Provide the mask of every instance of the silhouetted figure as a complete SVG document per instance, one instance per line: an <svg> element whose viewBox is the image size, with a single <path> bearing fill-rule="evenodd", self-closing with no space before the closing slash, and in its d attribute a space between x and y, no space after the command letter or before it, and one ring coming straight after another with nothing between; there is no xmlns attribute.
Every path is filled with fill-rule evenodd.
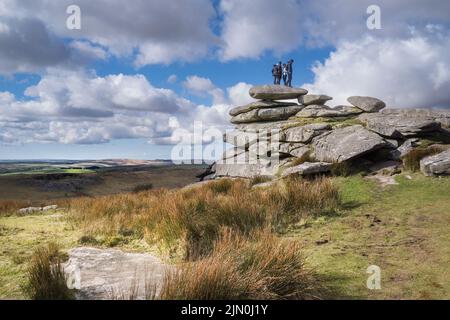
<svg viewBox="0 0 450 320"><path fill-rule="evenodd" d="M277 66L277 84L280 85L282 76L282 63L280 60Z"/></svg>
<svg viewBox="0 0 450 320"><path fill-rule="evenodd" d="M290 59L287 64L287 86L292 87L292 79L293 69L292 65L294 61L293 59Z"/></svg>
<svg viewBox="0 0 450 320"><path fill-rule="evenodd" d="M287 84L287 75L288 77L287 65L285 64L283 64L282 76L284 85L286 86Z"/></svg>
<svg viewBox="0 0 450 320"><path fill-rule="evenodd" d="M272 74L274 78L274 85L278 84L277 83L278 71L278 66L275 64L273 65Z"/></svg>

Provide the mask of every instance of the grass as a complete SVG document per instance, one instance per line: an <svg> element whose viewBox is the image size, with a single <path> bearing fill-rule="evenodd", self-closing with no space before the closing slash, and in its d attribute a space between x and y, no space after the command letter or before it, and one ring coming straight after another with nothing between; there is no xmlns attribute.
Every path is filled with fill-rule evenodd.
<svg viewBox="0 0 450 320"><path fill-rule="evenodd" d="M420 170L420 160L428 156L435 155L445 150L441 147L437 146L427 146L429 147L416 148L412 150L408 153L402 158L404 168L412 172L416 172Z"/></svg>
<svg viewBox="0 0 450 320"><path fill-rule="evenodd" d="M22 289L27 281L27 272L29 264L35 250L56 240L60 246L62 253L71 248L77 246L77 242L82 233L67 222L64 216L53 212L49 212L44 214L21 216L0 217L0 297L11 299L24 299L26 296Z"/></svg>
<svg viewBox="0 0 450 320"><path fill-rule="evenodd" d="M310 124L322 123L326 123L330 124L333 128L338 127L344 127L354 125L359 125L366 126L366 124L360 120L355 117L349 116L344 118L340 117L336 117L324 118L326 117L310 118L292 117L289 119L294 121L286 125L282 128L285 129L292 127L302 126Z"/></svg>
<svg viewBox="0 0 450 320"><path fill-rule="evenodd" d="M353 176L345 178L335 178L341 189L343 205L347 209L338 216L321 217L312 219L292 230L286 236L296 239L305 239L304 251L310 264L327 284L331 291L336 291L335 298L390 299L450 299L450 276L447 271L450 264L450 241L448 237L450 221L450 178L434 179L426 178L419 174L412 174L412 181L402 176L397 178L399 184L381 189L378 185L359 176ZM382 273L381 290L367 290L366 285L367 276L366 269L372 264L380 266ZM316 244L323 239L329 240L326 244Z"/></svg>
<svg viewBox="0 0 450 320"><path fill-rule="evenodd" d="M22 217L16 216L0 217L0 298L25 298L20 286L25 283L29 262L35 249L57 239L63 251L79 245L116 246L128 251L150 251L157 247L176 261L184 260L179 273L167 275L164 297L212 297L214 293L228 297L234 292L241 297L253 298L288 299L295 296L295 290L284 284L295 283L295 279L287 278L292 272L289 266L297 265L300 292L307 295L299 298L327 297L342 299L450 299L450 240L448 236L450 221L450 177L430 178L414 173L395 177L399 185L383 187L358 175L310 181L298 179L279 181L266 188L251 189L251 183L241 180L222 180L195 187L176 190L152 190L139 193L70 200L70 212L49 213ZM381 290L366 289L367 267L373 264L381 268ZM323 284L329 289L324 297L314 283ZM201 283L207 283L220 289L210 291ZM261 290L271 286L270 279L276 279L275 289ZM273 264L277 267L268 271L261 266ZM279 277L272 270L284 270ZM175 285L181 288L179 292L174 291ZM312 286L307 275L313 278ZM249 276L256 282L249 283Z"/></svg>
<svg viewBox="0 0 450 320"><path fill-rule="evenodd" d="M178 269L167 274L164 280L160 297L162 299L193 300L254 299L310 299L317 298L319 294L318 287L312 274L305 266L305 260L301 252L301 247L298 241L282 241L271 233L263 232L254 235L250 239L234 233L230 230L225 230L220 239L216 242L212 253L207 257L201 260L184 264Z"/></svg>
<svg viewBox="0 0 450 320"><path fill-rule="evenodd" d="M221 228L226 227L243 235L249 235L252 231L269 227L275 230L282 230L287 224L309 215L330 214L339 207L339 197L338 190L328 178L311 181L296 179L288 179L266 189L251 190L251 184L243 180L232 180L224 179L193 188L174 190L157 190L135 194L127 194L90 199L82 198L69 202L72 221L81 226L86 235L106 234L112 236L119 234L121 230L131 230L136 237L145 238L147 242L163 248L168 256L175 258L182 256L186 260L194 260L208 255L213 248L213 244L218 238Z"/></svg>
<svg viewBox="0 0 450 320"><path fill-rule="evenodd" d="M30 264L27 270L27 282L24 289L30 299L37 300L67 300L74 299L74 292L67 287L67 279L62 266L63 259L58 246L54 243L50 243L46 246L37 248L32 255Z"/></svg>

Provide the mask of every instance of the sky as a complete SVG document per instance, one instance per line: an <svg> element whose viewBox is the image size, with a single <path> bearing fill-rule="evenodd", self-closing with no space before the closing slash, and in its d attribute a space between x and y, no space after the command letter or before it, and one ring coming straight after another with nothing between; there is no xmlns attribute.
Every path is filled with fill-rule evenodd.
<svg viewBox="0 0 450 320"><path fill-rule="evenodd" d="M173 157L174 147L191 142L220 145L220 133L230 128L228 111L233 107L251 102L248 91L253 85L272 83L271 70L273 63L295 59L293 85L305 88L311 93L331 95L330 107L347 103L346 98L353 95L366 95L380 98L391 108L450 108L450 2L438 0L369 0L185 0L181 1L151 0L0 0L0 159L107 159L111 158L166 159ZM194 128L201 124L200 135L193 136ZM371 28L376 21L379 28Z"/></svg>

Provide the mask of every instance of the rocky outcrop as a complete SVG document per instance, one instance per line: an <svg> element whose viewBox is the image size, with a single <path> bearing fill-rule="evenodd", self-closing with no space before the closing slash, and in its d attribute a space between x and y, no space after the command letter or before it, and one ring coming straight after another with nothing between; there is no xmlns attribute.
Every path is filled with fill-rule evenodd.
<svg viewBox="0 0 450 320"><path fill-rule="evenodd" d="M328 101L333 99L332 97L325 95L313 95L307 94L309 95L300 96L302 97L298 98L298 102L302 105L308 106L309 105L322 105L326 103Z"/></svg>
<svg viewBox="0 0 450 320"><path fill-rule="evenodd" d="M255 109L271 108L280 107L293 106L298 105L294 103L282 102L281 102L266 100L262 100L260 101L252 102L252 103L242 106L236 107L230 110L229 113L232 116L236 116L242 113L246 113Z"/></svg>
<svg viewBox="0 0 450 320"><path fill-rule="evenodd" d="M427 133L440 130L441 124L431 117L420 115L413 115L408 113L400 114L389 114L387 117L385 114L378 113L374 114L363 114L358 117L364 124L365 122L367 128L383 136L393 138L404 138L418 136L422 136Z"/></svg>
<svg viewBox="0 0 450 320"><path fill-rule="evenodd" d="M354 106L366 112L377 112L386 107L386 104L382 101L376 98L371 97L359 96L352 96L347 99L348 102Z"/></svg>
<svg viewBox="0 0 450 320"><path fill-rule="evenodd" d="M235 124L240 123L246 123L264 121L270 121L285 120L299 112L303 107L298 105L294 105L290 106L282 106L274 108L261 108L252 110L248 112L241 113L231 118L231 122Z"/></svg>
<svg viewBox="0 0 450 320"><path fill-rule="evenodd" d="M331 170L332 165L331 163L321 162L306 162L304 163L296 166L290 167L283 171L282 175L283 177L295 174L302 175L309 175L328 172Z"/></svg>
<svg viewBox="0 0 450 320"><path fill-rule="evenodd" d="M224 152L221 159L205 173L205 179L225 177L238 177L249 178L261 175L271 177L277 177L293 174L306 175L327 173L332 167L331 163L358 162L358 166L364 166L367 172L398 172L403 157L420 145L422 137L432 136L434 140L445 144L446 139L450 139L450 130L441 126L450 122L450 111L443 110L385 109L385 103L377 98L357 96L347 98L352 105L343 105L332 107L324 105L333 98L325 95L308 94L304 89L270 85L250 88L250 96L261 100L231 109L231 122L235 124L235 130L225 134L224 141L236 146ZM424 171L428 174L444 174L446 169L441 167L445 161L440 159L436 165L424 163ZM302 164L295 166L289 165L296 159L301 159ZM296 99L300 104L282 101ZM393 167L386 168L387 163Z"/></svg>
<svg viewBox="0 0 450 320"><path fill-rule="evenodd" d="M302 88L293 88L284 86L270 85L264 85L262 86L257 86L250 89L249 93L252 98L264 100L283 100L296 99L303 95L307 95L308 91Z"/></svg>
<svg viewBox="0 0 450 320"><path fill-rule="evenodd" d="M450 149L442 152L438 154L431 156L425 158L420 161L420 169L426 176L445 175L450 175Z"/></svg>
<svg viewBox="0 0 450 320"><path fill-rule="evenodd" d="M383 138L359 125L355 125L337 129L313 139L311 144L313 152L312 151L312 156L319 161L339 163L344 161L349 160L386 146L387 142Z"/></svg>

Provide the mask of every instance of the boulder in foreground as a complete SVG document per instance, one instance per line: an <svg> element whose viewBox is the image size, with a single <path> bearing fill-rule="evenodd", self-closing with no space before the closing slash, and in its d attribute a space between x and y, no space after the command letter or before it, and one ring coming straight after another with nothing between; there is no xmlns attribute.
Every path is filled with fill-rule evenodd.
<svg viewBox="0 0 450 320"><path fill-rule="evenodd" d="M250 89L249 93L252 98L266 100L277 100L296 99L303 95L307 95L308 91L302 88L294 88L278 85L265 85L261 86L255 86Z"/></svg>
<svg viewBox="0 0 450 320"><path fill-rule="evenodd" d="M304 175L309 175L327 172L329 172L331 169L332 164L324 162L306 162L299 165L292 167L288 168L284 171L282 175L283 177L295 174Z"/></svg>

